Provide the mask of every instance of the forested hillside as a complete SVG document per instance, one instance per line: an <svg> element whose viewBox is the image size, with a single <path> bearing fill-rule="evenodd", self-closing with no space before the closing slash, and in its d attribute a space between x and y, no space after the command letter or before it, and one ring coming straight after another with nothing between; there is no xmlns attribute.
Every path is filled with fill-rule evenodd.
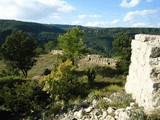
<svg viewBox="0 0 160 120"><path fill-rule="evenodd" d="M0 43L1 45L4 41L6 37L6 36L10 35L13 31L17 30L21 30L28 33L32 37L41 43L44 43L50 40L56 40L59 34L61 34L65 32L65 31L52 25L43 24L28 22L24 22L12 20L0 20Z"/></svg>
<svg viewBox="0 0 160 120"><path fill-rule="evenodd" d="M46 43L51 40L57 42L57 36L68 31L73 27L76 27L73 25L56 25L58 24L53 25L43 24L28 22L24 22L12 20L0 20L0 45L4 42L5 38L14 31L18 29L28 33L32 37L36 40L38 41L38 43L42 45L42 44ZM151 34L160 35L160 28L95 28L79 26L77 26L85 31L84 39L84 43L89 47L92 48L97 52L105 54L109 56L113 55L112 54L112 43L114 39L116 34L120 32L126 32L133 36L136 34Z"/></svg>

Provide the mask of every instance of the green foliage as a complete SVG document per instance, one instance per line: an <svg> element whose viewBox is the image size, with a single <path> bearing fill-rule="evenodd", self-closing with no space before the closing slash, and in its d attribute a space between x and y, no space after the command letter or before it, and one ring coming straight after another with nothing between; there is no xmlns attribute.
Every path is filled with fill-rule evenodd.
<svg viewBox="0 0 160 120"><path fill-rule="evenodd" d="M0 94L0 98L1 98L3 102L2 102L5 108L9 110L16 115L21 117L33 114L39 111L43 108L45 108L47 100L48 100L48 95L44 92L42 92L41 88L38 84L34 82L29 81L27 82L13 84L15 85L11 87L6 87L6 86L1 89Z"/></svg>
<svg viewBox="0 0 160 120"><path fill-rule="evenodd" d="M83 40L82 37L84 33L84 31L79 29L78 27L75 27L71 29L70 32L67 33L63 35L60 35L58 38L59 46L62 50L64 55L65 56L70 59L72 60L73 64L75 64L75 61L77 58L81 53L84 48Z"/></svg>
<svg viewBox="0 0 160 120"><path fill-rule="evenodd" d="M127 33L125 33L121 32L117 34L113 43L113 49L116 56L120 56L121 58L121 59L118 64L117 67L119 69L120 73L122 73L127 74L128 72L130 62L131 52L131 43L132 37Z"/></svg>
<svg viewBox="0 0 160 120"><path fill-rule="evenodd" d="M129 59L130 55L131 47L131 43L132 37L127 33L126 33L121 32L117 34L115 38L115 41L113 43L113 49L115 53L115 55L121 56L122 58L122 56Z"/></svg>
<svg viewBox="0 0 160 120"><path fill-rule="evenodd" d="M19 69L16 69L15 67L15 69L11 67L9 65L7 66L1 70L0 71L0 77L11 76L19 76L20 74Z"/></svg>
<svg viewBox="0 0 160 120"><path fill-rule="evenodd" d="M108 109L109 105L107 101L103 99L100 99L98 103L97 107L103 109Z"/></svg>
<svg viewBox="0 0 160 120"><path fill-rule="evenodd" d="M106 92L102 90L93 90L91 89L89 94L88 95L88 99L91 103L94 99L101 99L101 98L106 96Z"/></svg>
<svg viewBox="0 0 160 120"><path fill-rule="evenodd" d="M88 78L88 82L91 87L93 85L96 74L95 70L91 69L88 69L86 72L86 74Z"/></svg>
<svg viewBox="0 0 160 120"><path fill-rule="evenodd" d="M55 102L51 107L51 111L55 114L59 113L63 105L61 101L57 101L59 102Z"/></svg>
<svg viewBox="0 0 160 120"><path fill-rule="evenodd" d="M45 44L44 45L44 49L45 53L48 53L52 51L50 50L53 50L55 46L54 40L53 42L52 40L50 41Z"/></svg>
<svg viewBox="0 0 160 120"><path fill-rule="evenodd" d="M132 97L124 92L120 92L118 93L119 92L115 93L110 96L111 102L110 101L109 105L112 106L119 108L123 108L129 106L132 101L133 103L133 101Z"/></svg>
<svg viewBox="0 0 160 120"><path fill-rule="evenodd" d="M12 87L15 85L13 84L25 82L25 80L22 80L18 77L12 76L8 76L6 77L1 77L0 80L0 88L7 87L11 88Z"/></svg>
<svg viewBox="0 0 160 120"><path fill-rule="evenodd" d="M2 46L2 55L4 59L8 62L8 66L9 65L13 68L17 68L22 71L23 75L26 77L27 77L27 73L29 69L33 66L36 60L35 59L35 55L36 55L35 51L36 45L36 41L35 41L32 39L25 33L21 31L16 31L6 38L5 42Z"/></svg>
<svg viewBox="0 0 160 120"><path fill-rule="evenodd" d="M141 120L150 120L146 117L148 116L145 114L143 109L141 108L134 108L136 109L132 109L130 113L130 115L129 115L131 120L138 120L136 119ZM150 119L153 120L155 119Z"/></svg>
<svg viewBox="0 0 160 120"><path fill-rule="evenodd" d="M44 54L44 49L42 47L38 46L36 49L37 56L38 55Z"/></svg>
<svg viewBox="0 0 160 120"><path fill-rule="evenodd" d="M123 91L123 87L117 86L119 85L113 85L113 84L109 86L106 88L107 91L113 93L114 92L118 92Z"/></svg>
<svg viewBox="0 0 160 120"><path fill-rule="evenodd" d="M82 84L79 82L78 77L75 73L75 68L70 60L67 60L67 61L60 63L56 70L51 72L51 74L47 76L46 80L43 80L42 79L42 84L44 82L44 90L48 91L51 95L51 98L56 101L59 100L63 100L67 102L72 98L76 96L83 95L84 89L83 87L82 89Z"/></svg>

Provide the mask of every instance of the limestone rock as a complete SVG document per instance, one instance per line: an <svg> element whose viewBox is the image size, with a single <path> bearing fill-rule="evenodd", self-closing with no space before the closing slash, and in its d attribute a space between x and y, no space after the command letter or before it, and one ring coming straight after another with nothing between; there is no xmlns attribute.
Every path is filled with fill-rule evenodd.
<svg viewBox="0 0 160 120"><path fill-rule="evenodd" d="M98 101L94 99L92 102L92 106L95 107L97 106L98 102Z"/></svg>
<svg viewBox="0 0 160 120"><path fill-rule="evenodd" d="M105 111L103 111L102 118L104 120L107 116L107 112Z"/></svg>
<svg viewBox="0 0 160 120"><path fill-rule="evenodd" d="M146 113L149 113L160 106L160 36L156 35L148 35L139 34L137 35L136 35L134 41L133 39L131 44L132 48L131 63L129 69L129 74L127 77L127 81L125 87L126 92L130 94L132 94L133 98L135 99L139 106L143 106L145 110Z"/></svg>
<svg viewBox="0 0 160 120"><path fill-rule="evenodd" d="M117 120L130 120L130 118L127 113L128 112L120 112L118 117Z"/></svg>
<svg viewBox="0 0 160 120"><path fill-rule="evenodd" d="M105 120L116 120L110 115L108 115Z"/></svg>
<svg viewBox="0 0 160 120"><path fill-rule="evenodd" d="M82 108L80 111L76 111L74 114L75 117L79 119L81 119L82 118L84 114L84 110Z"/></svg>
<svg viewBox="0 0 160 120"><path fill-rule="evenodd" d="M113 115L114 115L115 110L111 107L107 107L109 108L107 110L108 114Z"/></svg>
<svg viewBox="0 0 160 120"><path fill-rule="evenodd" d="M137 105L133 102L131 102L130 105L130 107L135 107Z"/></svg>
<svg viewBox="0 0 160 120"><path fill-rule="evenodd" d="M85 112L87 112L88 113L92 111L93 107L91 106L87 108L86 107Z"/></svg>

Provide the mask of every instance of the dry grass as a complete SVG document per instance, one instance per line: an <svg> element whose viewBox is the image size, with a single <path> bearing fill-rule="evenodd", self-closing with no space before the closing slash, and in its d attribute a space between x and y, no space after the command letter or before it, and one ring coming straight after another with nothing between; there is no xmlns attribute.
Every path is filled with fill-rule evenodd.
<svg viewBox="0 0 160 120"><path fill-rule="evenodd" d="M44 54L46 55L41 55L37 58L37 62L36 63L28 73L28 77L30 77L30 78L34 76L42 74L46 68L51 69L49 70L53 70L55 66L55 65L57 62L57 56L50 54Z"/></svg>

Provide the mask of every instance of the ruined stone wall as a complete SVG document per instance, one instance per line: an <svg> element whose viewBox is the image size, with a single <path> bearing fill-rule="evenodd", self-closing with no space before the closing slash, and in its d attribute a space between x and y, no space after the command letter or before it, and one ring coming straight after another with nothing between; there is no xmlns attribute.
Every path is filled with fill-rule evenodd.
<svg viewBox="0 0 160 120"><path fill-rule="evenodd" d="M116 66L117 62L115 59L111 58L107 58L100 56L102 55L98 55L94 54L96 55L89 55L85 56L84 61L84 62L88 63L95 64L103 66L107 66L114 67Z"/></svg>
<svg viewBox="0 0 160 120"><path fill-rule="evenodd" d="M135 98L137 103L141 106L143 106L145 110L146 113L149 113L155 110L160 108L160 36L155 35L151 35L137 34L139 35L135 35L135 39L131 42L132 48L131 63L129 69L129 74L127 77L127 81L125 87L126 92L132 94L133 98Z"/></svg>

